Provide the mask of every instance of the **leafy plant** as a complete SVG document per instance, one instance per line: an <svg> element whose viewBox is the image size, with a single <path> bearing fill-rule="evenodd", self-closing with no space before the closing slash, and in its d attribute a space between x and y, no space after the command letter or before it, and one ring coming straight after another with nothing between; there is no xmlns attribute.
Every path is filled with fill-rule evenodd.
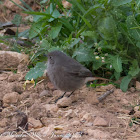
<svg viewBox="0 0 140 140"><path fill-rule="evenodd" d="M66 0L73 5L66 9L62 1L55 0L49 1L44 0L40 2L41 8L39 12L35 12L24 3L24 5L27 9L21 7L26 13L33 16L33 21L30 28L28 36L29 39L36 39L37 46L32 47L30 55L31 55L31 62L38 65L38 63L44 61L43 54L53 50L57 49L61 50L65 52L69 55L76 59L91 70L102 77L106 72L111 71L111 79L117 80L123 76L123 78L120 87L123 91L127 91L130 82L132 78L136 77L140 80L140 25L139 23L140 19L140 15L139 0L134 1L132 0L114 0L110 1L104 0ZM30 70L26 77L26 79L36 78L41 75L42 73L37 74L38 76L34 74L36 67ZM45 5L49 6L46 9Z"/></svg>

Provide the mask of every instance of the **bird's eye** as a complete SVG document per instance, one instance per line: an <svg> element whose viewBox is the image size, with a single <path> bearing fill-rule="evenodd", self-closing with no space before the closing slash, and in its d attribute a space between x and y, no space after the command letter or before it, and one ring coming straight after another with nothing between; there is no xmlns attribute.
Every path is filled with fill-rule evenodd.
<svg viewBox="0 0 140 140"><path fill-rule="evenodd" d="M52 56L48 57L51 59L52 59Z"/></svg>

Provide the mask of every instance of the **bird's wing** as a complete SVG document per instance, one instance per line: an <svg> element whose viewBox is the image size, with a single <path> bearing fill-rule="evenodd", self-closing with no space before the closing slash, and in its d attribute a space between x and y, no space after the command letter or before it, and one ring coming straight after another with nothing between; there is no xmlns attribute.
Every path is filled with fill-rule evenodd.
<svg viewBox="0 0 140 140"><path fill-rule="evenodd" d="M67 66L63 66L63 70L68 73L68 74L77 76L78 77L92 77L92 75L91 71L84 67L85 66L79 65L68 65L70 66L65 67Z"/></svg>

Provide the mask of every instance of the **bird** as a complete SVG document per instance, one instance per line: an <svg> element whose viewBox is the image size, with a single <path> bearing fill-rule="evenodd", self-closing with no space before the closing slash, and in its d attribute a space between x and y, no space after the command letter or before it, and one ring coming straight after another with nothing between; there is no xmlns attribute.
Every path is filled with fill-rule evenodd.
<svg viewBox="0 0 140 140"><path fill-rule="evenodd" d="M56 99L55 103L56 102L60 99L63 98L67 91L72 93L67 97L70 97L74 91L80 88L86 84L87 82L96 80L98 79L105 80L105 78L95 77L94 78L92 72L77 61L64 53L58 50L54 50L56 51L49 52L47 55L48 59L47 64L47 74L51 82L52 82L56 89L58 89L64 92L64 94L57 99Z"/></svg>

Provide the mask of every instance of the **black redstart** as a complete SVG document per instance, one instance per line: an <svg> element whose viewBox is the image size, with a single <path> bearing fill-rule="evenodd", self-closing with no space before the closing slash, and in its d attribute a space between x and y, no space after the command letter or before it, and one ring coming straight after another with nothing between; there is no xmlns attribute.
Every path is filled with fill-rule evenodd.
<svg viewBox="0 0 140 140"><path fill-rule="evenodd" d="M56 102L65 95L66 92L72 92L69 96L76 90L80 88L86 83L89 81L91 81L99 79L104 80L104 78L97 78L93 77L92 72L86 68L78 62L72 58L68 56L64 53L60 51L56 50L57 51L53 51L49 53L48 52L47 58L48 56L47 69L47 73L49 77L51 82L53 83L56 88L60 90L65 92L62 96L57 99Z"/></svg>

